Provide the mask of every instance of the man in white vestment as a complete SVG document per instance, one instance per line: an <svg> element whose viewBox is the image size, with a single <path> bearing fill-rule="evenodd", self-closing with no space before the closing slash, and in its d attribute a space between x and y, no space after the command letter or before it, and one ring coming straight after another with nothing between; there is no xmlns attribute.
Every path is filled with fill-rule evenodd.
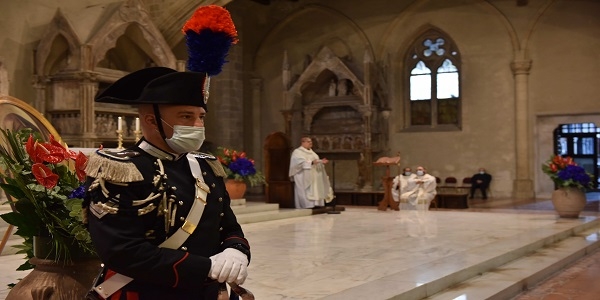
<svg viewBox="0 0 600 300"><path fill-rule="evenodd" d="M394 201L400 202L399 206L400 210L414 209L414 206L408 203L408 198L400 198L406 192L414 189L416 183L413 181L409 181L409 179L416 176L412 171L410 167L405 167L403 173L397 176L393 179L392 190L392 196Z"/></svg>
<svg viewBox="0 0 600 300"><path fill-rule="evenodd" d="M289 174L290 178L295 184L294 199L296 208L307 208L322 207L333 198L333 192L330 186L329 179L325 171L325 166L328 162L327 158L320 159L318 155L312 150L312 141L310 137L301 137L301 146L295 149L292 153L290 163Z"/></svg>
<svg viewBox="0 0 600 300"><path fill-rule="evenodd" d="M430 203L435 197L437 193L436 190L436 180L434 176L427 174L425 168L421 166L418 166L415 176L409 177L407 181L407 189L400 194L400 199L406 199L408 203L418 210L428 210Z"/></svg>

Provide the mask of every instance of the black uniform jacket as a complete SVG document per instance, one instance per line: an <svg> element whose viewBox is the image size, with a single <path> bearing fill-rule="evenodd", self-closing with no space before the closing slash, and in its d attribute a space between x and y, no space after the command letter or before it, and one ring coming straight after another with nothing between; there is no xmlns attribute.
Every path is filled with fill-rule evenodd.
<svg viewBox="0 0 600 300"><path fill-rule="evenodd" d="M241 228L230 206L230 199L225 189L223 178L215 175L215 157L198 153L194 155L200 164L204 180L210 189L199 224L180 249L165 249L157 246L182 226L195 199L196 187L186 155L178 157L162 151L143 140L135 146L120 152L97 151L88 161L88 186L85 205L89 203L88 218L88 228L98 254L107 268L135 279L119 292L121 299L127 299L127 290L131 299L216 299L218 283L208 278L211 262L209 257L229 247L238 247L250 248Z"/></svg>

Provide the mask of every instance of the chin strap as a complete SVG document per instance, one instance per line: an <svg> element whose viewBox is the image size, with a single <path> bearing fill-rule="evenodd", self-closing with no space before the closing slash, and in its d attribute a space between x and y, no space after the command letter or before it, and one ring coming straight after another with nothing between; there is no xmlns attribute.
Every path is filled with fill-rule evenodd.
<svg viewBox="0 0 600 300"><path fill-rule="evenodd" d="M162 119L160 113L158 104L153 104L153 108L156 121L157 122L158 130L163 140L166 139L166 134L165 136L164 130L162 124Z"/></svg>

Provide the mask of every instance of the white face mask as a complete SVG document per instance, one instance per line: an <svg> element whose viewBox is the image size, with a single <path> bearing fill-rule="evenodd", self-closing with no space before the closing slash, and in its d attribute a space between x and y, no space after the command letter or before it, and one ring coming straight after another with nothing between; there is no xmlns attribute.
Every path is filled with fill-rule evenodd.
<svg viewBox="0 0 600 300"><path fill-rule="evenodd" d="M419 176L423 176L424 175L424 171L420 170L419 170L415 173Z"/></svg>
<svg viewBox="0 0 600 300"><path fill-rule="evenodd" d="M172 127L167 123L162 121L174 130L173 134L171 138L166 138L165 140L169 147L171 147L178 154L180 154L199 150L205 138L205 128L203 127L176 125Z"/></svg>
<svg viewBox="0 0 600 300"><path fill-rule="evenodd" d="M403 174L406 176L410 176L412 173L409 171L407 171Z"/></svg>

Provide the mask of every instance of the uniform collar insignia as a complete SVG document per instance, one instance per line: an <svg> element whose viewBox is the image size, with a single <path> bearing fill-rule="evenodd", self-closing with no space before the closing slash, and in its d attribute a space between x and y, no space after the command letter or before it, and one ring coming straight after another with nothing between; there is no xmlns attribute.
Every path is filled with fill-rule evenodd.
<svg viewBox="0 0 600 300"><path fill-rule="evenodd" d="M205 159L215 160L217 159L214 155L206 153L200 152L191 152L194 156L198 158Z"/></svg>
<svg viewBox="0 0 600 300"><path fill-rule="evenodd" d="M147 141L142 139L138 144L138 147L147 153L154 157L159 159L164 160L172 161L177 160L183 156L185 155L181 154L183 155L178 155L164 151L155 146L151 144Z"/></svg>

